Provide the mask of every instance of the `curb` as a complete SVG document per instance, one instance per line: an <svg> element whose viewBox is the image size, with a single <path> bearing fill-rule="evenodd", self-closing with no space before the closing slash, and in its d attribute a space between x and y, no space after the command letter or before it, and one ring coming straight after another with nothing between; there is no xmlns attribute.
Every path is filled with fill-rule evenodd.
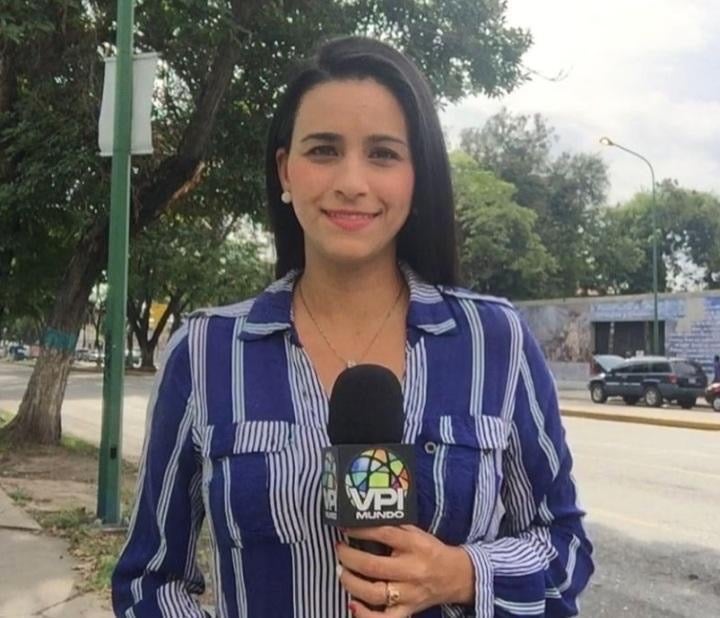
<svg viewBox="0 0 720 618"><path fill-rule="evenodd" d="M569 408L561 406L561 412L562 416L581 418L604 421L619 422L688 429L708 431L720 431L720 418L716 420L707 419L709 420L680 419L669 417L665 418L656 416L645 416L629 413L597 412Z"/></svg>

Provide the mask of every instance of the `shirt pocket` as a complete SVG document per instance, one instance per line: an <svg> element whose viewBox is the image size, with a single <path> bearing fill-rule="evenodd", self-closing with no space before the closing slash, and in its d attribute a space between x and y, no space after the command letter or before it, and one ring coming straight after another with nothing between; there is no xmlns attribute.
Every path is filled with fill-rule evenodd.
<svg viewBox="0 0 720 618"><path fill-rule="evenodd" d="M203 445L203 492L218 544L242 547L264 543L295 543L306 539L307 521L302 511L299 493L299 448L293 439L294 424L282 421L248 421L209 426L204 430Z"/></svg>
<svg viewBox="0 0 720 618"><path fill-rule="evenodd" d="M456 545L495 537L504 511L501 490L503 478L503 455L508 443L508 426L501 418L490 416L444 415L424 421L417 443L418 505L422 524L432 533L445 542Z"/></svg>

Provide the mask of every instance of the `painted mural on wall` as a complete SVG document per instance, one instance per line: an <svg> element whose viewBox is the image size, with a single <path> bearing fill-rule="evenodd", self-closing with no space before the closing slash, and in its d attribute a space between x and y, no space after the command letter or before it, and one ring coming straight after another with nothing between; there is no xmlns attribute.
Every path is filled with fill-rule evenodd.
<svg viewBox="0 0 720 618"><path fill-rule="evenodd" d="M712 359L715 354L720 354L720 297L692 298L687 301L687 310L685 315L680 319L666 326L666 349L669 355L685 357L702 363L707 373L712 373Z"/></svg>
<svg viewBox="0 0 720 618"><path fill-rule="evenodd" d="M581 305L544 305L519 307L531 330L539 341L548 360L569 362L588 361L591 357L592 331L588 308Z"/></svg>
<svg viewBox="0 0 720 618"><path fill-rule="evenodd" d="M580 363L591 359L593 322L622 322L651 321L653 317L653 298L649 296L640 299L609 301L596 301L589 299L582 302L563 303L550 301L546 304L517 305L550 361ZM690 358L703 364L707 373L711 372L713 355L720 354L720 296L716 295L677 297L660 299L658 305L659 319L665 322L665 350L668 355Z"/></svg>
<svg viewBox="0 0 720 618"><path fill-rule="evenodd" d="M650 321L654 319L654 305L652 297L628 301L610 302L597 302L592 304L590 308L591 322ZM674 298L672 299L658 299L658 314L659 320L678 320L686 315L686 298Z"/></svg>

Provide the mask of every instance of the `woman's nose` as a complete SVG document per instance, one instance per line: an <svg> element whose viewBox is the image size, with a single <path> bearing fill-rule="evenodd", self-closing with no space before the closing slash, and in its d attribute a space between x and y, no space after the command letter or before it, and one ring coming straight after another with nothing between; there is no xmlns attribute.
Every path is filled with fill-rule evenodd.
<svg viewBox="0 0 720 618"><path fill-rule="evenodd" d="M347 155L337 168L337 172L334 181L334 188L336 196L344 201L354 201L368 194L368 185L364 158L356 155Z"/></svg>

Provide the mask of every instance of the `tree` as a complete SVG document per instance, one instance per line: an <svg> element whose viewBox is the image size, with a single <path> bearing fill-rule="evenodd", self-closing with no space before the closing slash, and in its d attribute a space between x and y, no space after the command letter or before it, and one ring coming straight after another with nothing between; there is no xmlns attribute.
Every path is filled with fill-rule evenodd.
<svg viewBox="0 0 720 618"><path fill-rule="evenodd" d="M680 187L676 181L664 180L657 186L660 199L661 221L672 257L670 265L677 288L687 285L700 285L709 289L720 289L720 200L716 195Z"/></svg>
<svg viewBox="0 0 720 618"><path fill-rule="evenodd" d="M262 149L268 118L290 66L320 38L349 33L368 33L393 41L415 58L428 76L439 101L453 101L469 93L484 92L493 96L510 90L526 77L520 61L531 41L528 33L505 25L505 3L494 0L463 0L451 3L399 2L394 0L319 1L168 0L138 4L136 47L157 50L163 59L163 87L158 95L156 155L135 162L130 234L139 235L183 197L197 190L198 197L221 198L237 212L258 213L262 205ZM97 160L95 130L101 82L98 46L112 52L114 4L104 0L33 1L11 0L0 34L4 41L13 36L12 69L17 92L0 127L0 136L15 166L9 186L15 208L23 204L28 217L40 222L62 212L62 240L69 246L48 317L48 336L15 419L4 430L16 441L57 442L61 434L60 409L71 360L73 343L82 323L89 294L107 260L107 229L108 164ZM38 24L31 38L22 24L28 16ZM3 216L12 226L18 219Z"/></svg>
<svg viewBox="0 0 720 618"><path fill-rule="evenodd" d="M165 217L162 224L154 226L134 243L130 262L131 272L129 281L128 318L133 332L139 344L144 368L154 368L154 351L169 320L179 321L179 316L188 309L206 305L220 305L238 301L255 295L271 281L272 265L260 256L264 248L250 222L223 221L215 222L199 217L176 216ZM150 334L151 309L155 301L165 305Z"/></svg>
<svg viewBox="0 0 720 618"><path fill-rule="evenodd" d="M716 242L720 234L720 200L714 195L680 187L674 180L663 180L656 186L656 205L658 260L658 288L659 292L695 287L720 288L720 243ZM603 208L596 211L594 225L588 230L592 245L590 275L584 285L585 290L601 293L645 293L652 290L652 195L648 192L641 192L625 203L613 208Z"/></svg>
<svg viewBox="0 0 720 618"><path fill-rule="evenodd" d="M489 119L482 128L467 129L461 133L461 149L474 158L483 168L516 187L515 201L521 206L529 208L537 214L537 230L543 244L556 263L556 271L541 284L534 287L533 296L537 298L551 296L574 296L587 278L589 254L586 231L591 224L593 208L603 204L608 184L607 169L603 161L595 155L562 153L554 158L552 150L555 140L554 131L541 116L513 115L505 109Z"/></svg>
<svg viewBox="0 0 720 618"><path fill-rule="evenodd" d="M471 157L458 151L451 156L456 201L461 265L463 276L467 284L479 291L515 299L532 297L537 287L543 285L555 270L556 263L544 247L536 230L537 214L530 209L518 205L513 199L516 190L512 185L498 179L490 172L481 169Z"/></svg>
<svg viewBox="0 0 720 618"><path fill-rule="evenodd" d="M629 220L622 208L612 208L605 207L596 209L587 231L589 252L588 267L580 286L584 294L594 293L602 295L631 293L637 290L637 276L647 264L647 255L634 235L635 227L628 227Z"/></svg>

